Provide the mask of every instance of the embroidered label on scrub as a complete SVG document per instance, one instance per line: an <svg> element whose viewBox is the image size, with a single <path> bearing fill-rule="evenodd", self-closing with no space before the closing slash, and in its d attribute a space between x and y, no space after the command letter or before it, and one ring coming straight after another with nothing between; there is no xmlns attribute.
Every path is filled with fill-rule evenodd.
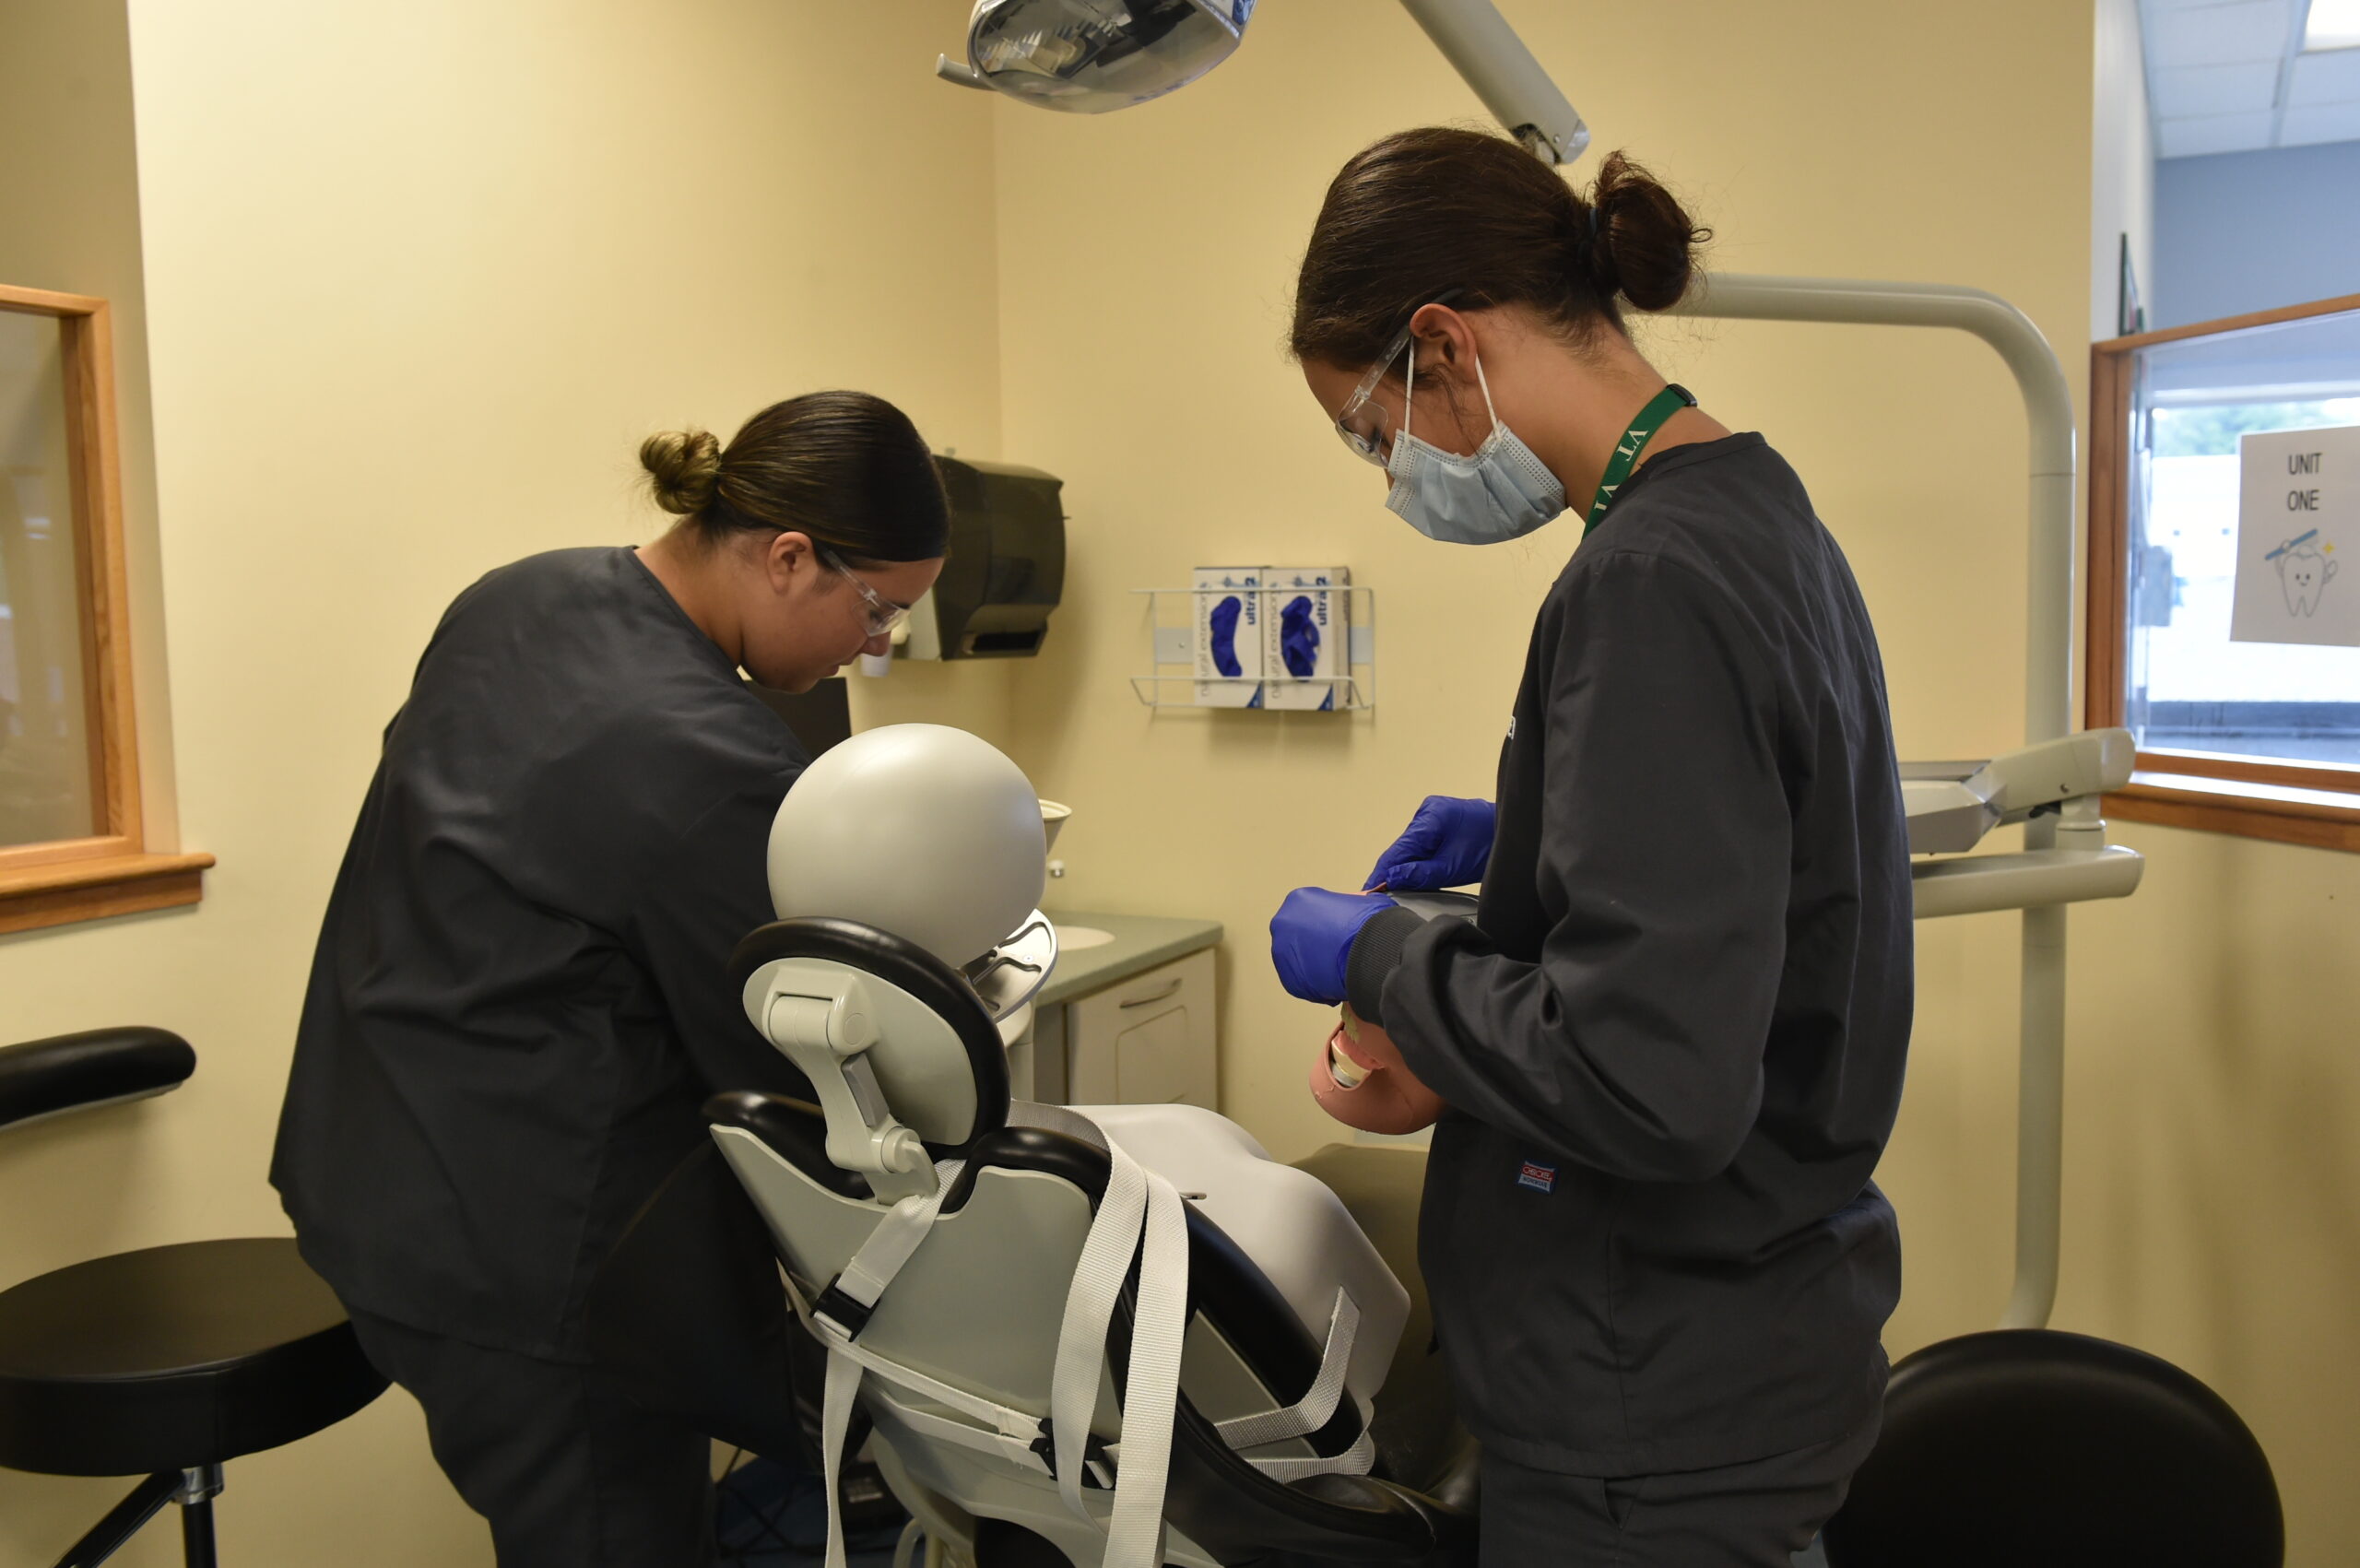
<svg viewBox="0 0 2360 1568"><path fill-rule="evenodd" d="M1557 1172L1555 1167L1527 1161L1522 1162L1516 1185L1546 1194L1552 1191Z"/></svg>

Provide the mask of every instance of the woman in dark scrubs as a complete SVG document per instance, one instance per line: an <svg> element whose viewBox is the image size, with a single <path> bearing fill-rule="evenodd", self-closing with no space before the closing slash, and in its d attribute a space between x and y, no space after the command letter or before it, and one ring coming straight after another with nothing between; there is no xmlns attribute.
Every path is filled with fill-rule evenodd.
<svg viewBox="0 0 2360 1568"><path fill-rule="evenodd" d="M1586 533L1542 602L1505 730L1494 802L1430 797L1368 879L1371 890L1482 885L1476 920L1423 922L1378 893L1297 890L1272 921L1274 960L1292 994L1354 1010L1363 1063L1439 1100L1422 1216L1422 1262L1460 1409L1483 1444L1481 1535L1484 1563L1786 1564L1834 1509L1874 1438L1886 1368L1879 1336L1900 1286L1895 1217L1870 1178L1895 1116L1911 1013L1911 902L1906 836L1879 653L1854 577L1792 469L1756 434L1733 434L1649 366L1624 333L1622 309L1665 310L1690 288L1698 231L1664 188L1616 154L1586 199L1510 142L1469 131L1428 128L1387 137L1351 159L1331 184L1303 263L1291 341L1310 388L1350 447L1386 470L1389 508L1436 540L1480 545L1525 536L1572 505Z"/></svg>
<svg viewBox="0 0 2360 1568"><path fill-rule="evenodd" d="M549 551L496 570L459 595L428 644L384 748L326 911L303 1010L272 1173L308 1259L346 1303L371 1360L420 1399L437 1461L491 1527L502 1568L669 1568L711 1555L707 1440L630 1404L591 1360L584 1324L587 1283L628 1219L704 1136L699 1106L719 1089L808 1090L747 1022L724 965L737 939L772 916L763 866L773 813L809 757L740 678L798 692L863 653L885 652L894 625L939 572L948 507L925 442L898 408L865 394L825 391L757 413L726 447L702 430L654 436L640 452L656 501L680 521L653 545Z"/></svg>

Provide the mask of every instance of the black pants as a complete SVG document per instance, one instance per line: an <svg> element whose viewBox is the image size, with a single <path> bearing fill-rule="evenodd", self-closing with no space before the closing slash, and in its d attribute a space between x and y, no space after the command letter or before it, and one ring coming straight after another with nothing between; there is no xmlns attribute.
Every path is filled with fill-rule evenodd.
<svg viewBox="0 0 2360 1568"><path fill-rule="evenodd" d="M616 1393L595 1369L478 1347L357 1312L350 1315L363 1350L377 1369L412 1393L425 1409L432 1455L465 1501L490 1525L500 1568L699 1568L714 1560L709 1440L678 1421L650 1414Z"/></svg>
<svg viewBox="0 0 2360 1568"><path fill-rule="evenodd" d="M1839 1440L1734 1466L1699 1471L1622 1478L1582 1477L1533 1469L1484 1455L1481 1476L1481 1559L1483 1568L1529 1568L1533 1564L1562 1563L1588 1568L1786 1568L1843 1502L1851 1477L1873 1446L1879 1424L1874 1421Z"/></svg>

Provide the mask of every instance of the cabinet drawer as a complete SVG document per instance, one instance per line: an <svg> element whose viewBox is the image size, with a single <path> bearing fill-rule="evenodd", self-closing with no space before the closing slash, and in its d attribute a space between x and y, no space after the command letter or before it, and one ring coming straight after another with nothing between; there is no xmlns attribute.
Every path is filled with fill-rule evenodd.
<svg viewBox="0 0 2360 1568"><path fill-rule="evenodd" d="M1216 1110L1217 1084L1213 953L1208 949L1150 971L1068 1005L1066 1023L1067 1095L1069 1103L1188 1103Z"/></svg>

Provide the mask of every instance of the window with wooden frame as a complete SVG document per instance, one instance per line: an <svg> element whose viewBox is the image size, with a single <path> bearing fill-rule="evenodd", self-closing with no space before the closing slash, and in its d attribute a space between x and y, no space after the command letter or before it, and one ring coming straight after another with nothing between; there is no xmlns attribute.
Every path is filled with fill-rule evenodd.
<svg viewBox="0 0 2360 1568"><path fill-rule="evenodd" d="M209 855L149 853L143 833L108 304L103 300L0 285L0 934L197 902Z"/></svg>
<svg viewBox="0 0 2360 1568"><path fill-rule="evenodd" d="M2360 845L2360 295L2099 342L2093 348L2087 724L2129 727L2138 740L2138 772L2106 808L2112 817L2347 850Z"/></svg>

